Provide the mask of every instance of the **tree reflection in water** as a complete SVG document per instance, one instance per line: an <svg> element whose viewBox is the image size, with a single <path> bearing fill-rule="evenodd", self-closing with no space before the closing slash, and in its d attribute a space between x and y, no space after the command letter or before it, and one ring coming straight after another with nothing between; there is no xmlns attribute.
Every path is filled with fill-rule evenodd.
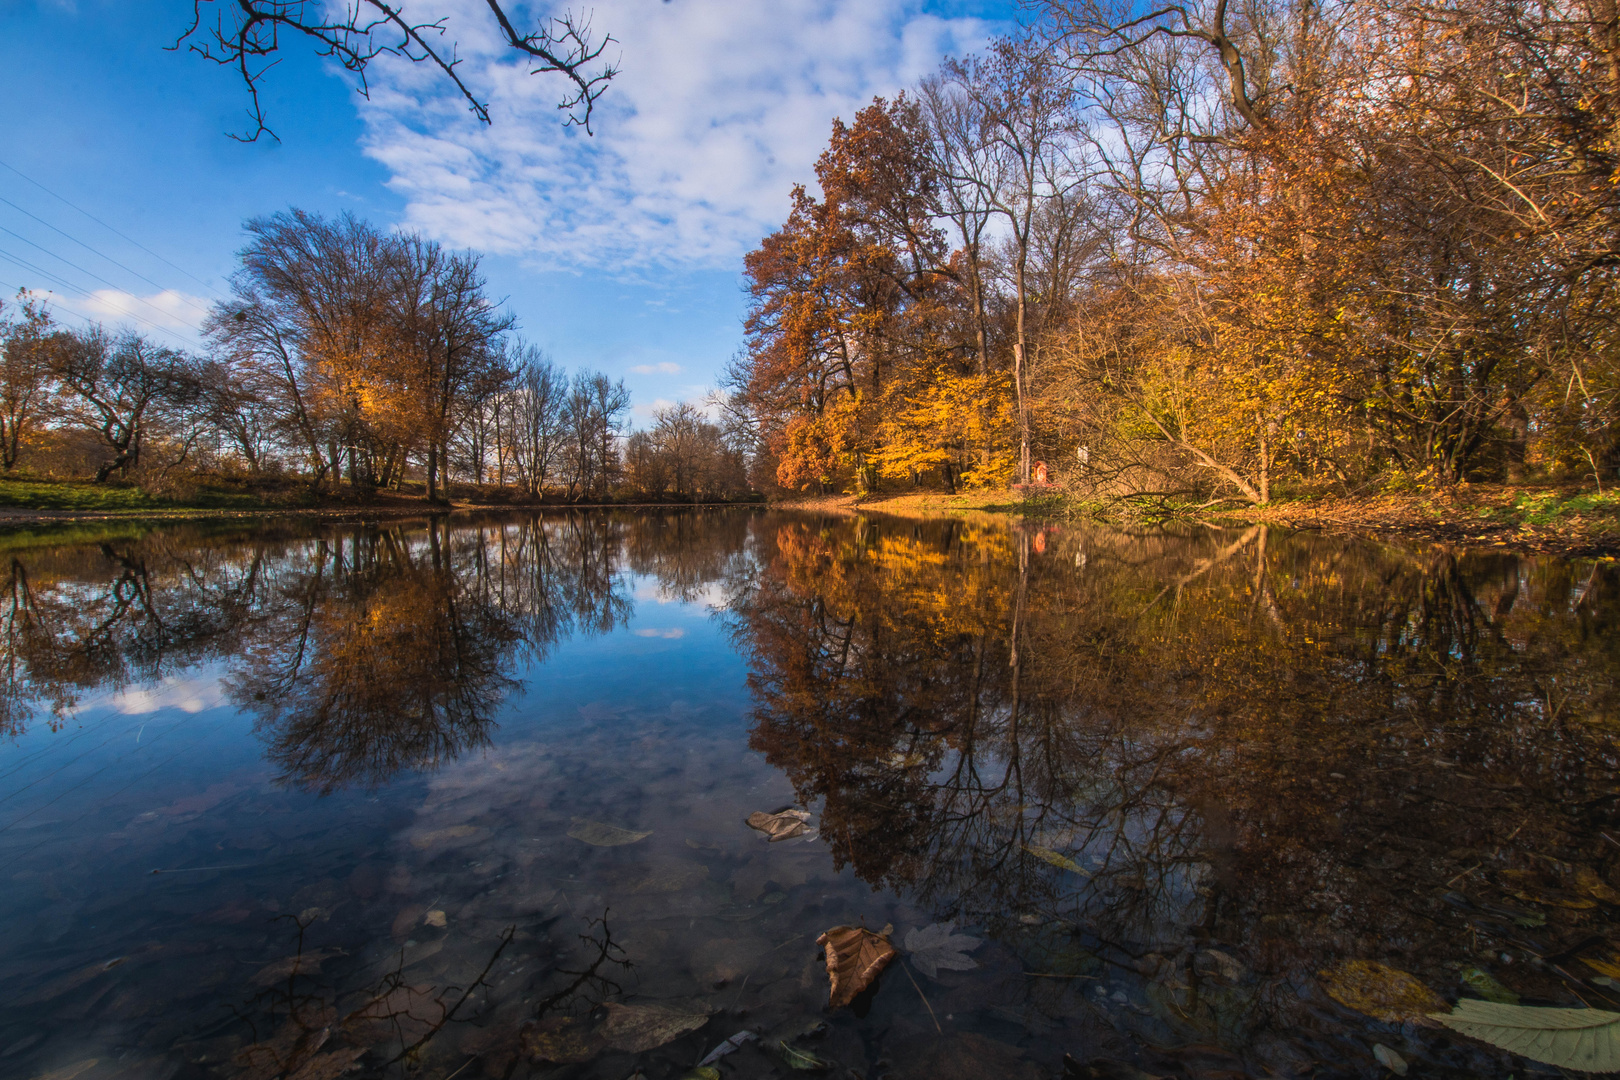
<svg viewBox="0 0 1620 1080"><path fill-rule="evenodd" d="M1612 564L1528 559L1508 554L1375 546L1305 534L1280 538L1260 528L1173 534L859 520L774 522L757 533L758 579L737 583L731 615L757 703L752 744L790 777L802 801L823 803L822 830L834 857L869 882L912 894L941 918L985 926L1018 951L1031 974L1109 979L1130 973L1141 1012L1119 1023L1156 1046L1274 1040L1333 1005L1310 987L1310 975L1347 958L1381 959L1455 995L1461 970L1529 961L1512 979L1521 992L1552 1002L1620 1006L1615 996L1570 974L1569 947L1617 939L1597 895L1620 882L1620 847L1614 827L1618 576ZM1087 979L1031 983L1056 1014Z"/></svg>
<svg viewBox="0 0 1620 1080"><path fill-rule="evenodd" d="M587 513L252 532L176 528L87 544L16 548L0 606L0 721L10 733L67 719L91 692L147 687L213 664L231 702L249 714L284 785L324 794L441 766L490 741L503 701L560 641L619 629L632 614L631 575L654 579L660 600L715 602L751 673L750 741L816 811L831 861L931 918L976 927L1001 943L974 977L929 988L943 1017L1012 1017L1062 1046L1173 1070L1300 1073L1323 1061L1370 1062L1368 1022L1326 999L1316 973L1350 959L1389 962L1452 997L1473 969L1495 974L1532 1002L1620 1006L1583 965L1620 941L1620 822L1616 822L1620 577L1614 565L1245 530L1140 531L753 513ZM657 875L625 865L598 884L653 922L675 902L636 883L699 880L668 940L684 966L698 920L770 919L819 933L827 883L783 884L727 839L680 841ZM413 872L433 882L490 874L485 902L504 919L534 912L556 855L529 851L536 813L569 820L525 774L510 817L488 816L477 862ZM667 788L625 792L590 779L599 798L676 801ZM1491 1071L1503 1062L1454 1048L1447 1067ZM650 957L644 978L693 979L694 973ZM694 793L687 814L747 795ZM529 882L508 898L494 882Z"/></svg>

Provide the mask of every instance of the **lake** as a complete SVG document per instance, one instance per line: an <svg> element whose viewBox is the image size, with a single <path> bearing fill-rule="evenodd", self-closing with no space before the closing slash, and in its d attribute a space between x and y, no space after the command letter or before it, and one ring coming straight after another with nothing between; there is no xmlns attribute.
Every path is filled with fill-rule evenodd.
<svg viewBox="0 0 1620 1080"><path fill-rule="evenodd" d="M920 520L748 510L549 513L371 523L293 522L86 527L55 539L6 537L0 711L0 1075L31 1078L642 1077L1316 1077L1561 1075L1429 1018L1461 999L1620 1011L1619 569L1615 563L1251 528L1112 528L980 518ZM833 1008L822 934L829 935L848 1004Z"/></svg>

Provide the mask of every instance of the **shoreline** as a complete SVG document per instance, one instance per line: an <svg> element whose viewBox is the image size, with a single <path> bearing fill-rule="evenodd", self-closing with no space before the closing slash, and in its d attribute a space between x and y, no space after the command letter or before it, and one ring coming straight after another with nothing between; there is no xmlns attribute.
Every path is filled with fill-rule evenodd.
<svg viewBox="0 0 1620 1080"><path fill-rule="evenodd" d="M1297 530L1472 547L1485 547L1567 557L1614 557L1620 554L1620 500L1610 493L1596 498L1590 489L1472 484L1438 492L1280 501L1265 506L1182 514L1148 519L1082 512L1092 508L1065 497L1058 503L1025 503L1014 491L991 491L966 494L924 493L867 497L840 495L773 502L772 507L830 513L876 513L912 518L989 514L1016 515L1035 520L1088 520L1103 525L1127 526L1142 520L1226 526L1262 524Z"/></svg>
<svg viewBox="0 0 1620 1080"><path fill-rule="evenodd" d="M1341 535L1407 539L1440 544L1492 548L1569 557L1613 557L1620 554L1620 498L1567 488L1494 485L1466 485L1440 492L1281 501L1264 506L1146 518L1112 513L1085 513L1097 507L1065 498L1032 504L1012 490L989 490L953 495L937 491L871 496L837 495L759 502L522 504L494 504L460 501L434 506L397 501L317 507L232 509L182 507L108 511L0 507L0 533L71 524L291 521L304 520L337 522L589 510L769 509L839 514L872 513L909 518L988 515L1057 521L1088 520L1100 525L1130 525L1144 520L1226 526L1260 524Z"/></svg>

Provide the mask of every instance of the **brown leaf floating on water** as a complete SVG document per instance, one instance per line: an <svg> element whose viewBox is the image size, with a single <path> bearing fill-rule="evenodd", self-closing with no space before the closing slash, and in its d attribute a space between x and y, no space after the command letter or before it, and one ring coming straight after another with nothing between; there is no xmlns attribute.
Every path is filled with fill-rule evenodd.
<svg viewBox="0 0 1620 1080"><path fill-rule="evenodd" d="M835 1008L847 1005L860 993L874 982L880 972L897 954L885 935L879 935L863 928L840 926L830 929L818 937L817 944L824 948L831 988L829 1004Z"/></svg>
<svg viewBox="0 0 1620 1080"><path fill-rule="evenodd" d="M1447 1010L1448 1006L1444 999L1412 975L1377 962L1361 960L1351 960L1318 974L1328 995L1344 1006L1386 1022L1397 1023L1412 1020L1427 1022L1428 1013Z"/></svg>
<svg viewBox="0 0 1620 1080"><path fill-rule="evenodd" d="M746 819L746 823L752 828L766 834L770 842L776 842L802 835L808 831L811 816L808 812L792 808L772 813L757 810Z"/></svg>

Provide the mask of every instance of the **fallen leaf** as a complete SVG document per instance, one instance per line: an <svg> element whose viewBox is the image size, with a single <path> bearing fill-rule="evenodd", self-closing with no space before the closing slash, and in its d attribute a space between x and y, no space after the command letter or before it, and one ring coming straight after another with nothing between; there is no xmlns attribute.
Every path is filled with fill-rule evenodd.
<svg viewBox="0 0 1620 1080"><path fill-rule="evenodd" d="M1024 845L1024 850L1045 862L1065 870L1081 874L1089 878L1091 874L1073 860L1051 849L1034 845Z"/></svg>
<svg viewBox="0 0 1620 1080"><path fill-rule="evenodd" d="M808 831L811 816L807 811L791 808L787 808L780 811L767 813L763 811L754 812L746 819L746 823L752 828L766 834L770 842L777 842L801 835Z"/></svg>
<svg viewBox="0 0 1620 1080"><path fill-rule="evenodd" d="M1410 974L1373 961L1353 960L1318 974L1328 995L1340 1004L1383 1021L1395 1023L1422 1017L1446 1006L1444 999Z"/></svg>
<svg viewBox="0 0 1620 1080"><path fill-rule="evenodd" d="M1399 1076L1405 1076L1408 1071L1408 1065L1404 1058L1392 1049L1380 1043L1373 1046L1373 1056L1383 1066Z"/></svg>
<svg viewBox="0 0 1620 1080"><path fill-rule="evenodd" d="M805 1051L792 1046L783 1040L779 1046L785 1061L790 1068L799 1071L824 1071L831 1067L828 1063Z"/></svg>
<svg viewBox="0 0 1620 1080"><path fill-rule="evenodd" d="M937 978L937 969L959 970L971 970L978 967L978 963L966 955L983 943L980 939L952 933L953 925L949 923L937 923L930 926L909 931L903 943L914 966L930 978Z"/></svg>
<svg viewBox="0 0 1620 1080"><path fill-rule="evenodd" d="M442 910L435 909L427 912L423 919L423 923L428 926L439 928L444 928L447 924L447 918L446 913Z"/></svg>
<svg viewBox="0 0 1620 1080"><path fill-rule="evenodd" d="M1602 1073L1620 1071L1620 1013L1591 1009L1515 1006L1462 998L1451 1013L1431 1012L1430 1017L1465 1035L1538 1062L1583 1072Z"/></svg>
<svg viewBox="0 0 1620 1080"><path fill-rule="evenodd" d="M835 1008L847 1005L860 993L874 982L880 972L897 953L886 937L862 928L838 926L818 936L817 944L824 949L830 981L830 1006Z"/></svg>
<svg viewBox="0 0 1620 1080"><path fill-rule="evenodd" d="M605 1041L599 1031L590 1030L586 1022L572 1016L550 1018L524 1030L520 1040L524 1054L537 1063L572 1064L590 1061L605 1049Z"/></svg>
<svg viewBox="0 0 1620 1080"><path fill-rule="evenodd" d="M628 1005L612 1002L604 1004L609 1014L598 1030L610 1048L632 1053L641 1053L666 1044L686 1033L701 1027L709 1021L709 1014L684 1012L657 1005Z"/></svg>
<svg viewBox="0 0 1620 1080"><path fill-rule="evenodd" d="M1599 960L1583 957L1581 962L1601 975L1611 978L1620 978L1620 954L1611 954L1607 960Z"/></svg>
<svg viewBox="0 0 1620 1080"><path fill-rule="evenodd" d="M1517 1005L1520 997L1480 968L1468 968L1461 973L1461 981L1480 995L1485 1000L1501 1004Z"/></svg>
<svg viewBox="0 0 1620 1080"><path fill-rule="evenodd" d="M744 1030L738 1032L711 1050L699 1063L699 1067L710 1066L714 1065L725 1056L735 1051L748 1042L757 1040L758 1036L752 1031Z"/></svg>
<svg viewBox="0 0 1620 1080"><path fill-rule="evenodd" d="M1602 901L1613 904L1620 904L1620 894L1603 881L1591 868L1581 867L1576 872L1576 883L1581 890Z"/></svg>
<svg viewBox="0 0 1620 1080"><path fill-rule="evenodd" d="M721 1074L717 1068L706 1066L696 1066L682 1080L721 1080Z"/></svg>
<svg viewBox="0 0 1620 1080"><path fill-rule="evenodd" d="M568 836L594 846L611 847L635 843L651 835L651 831L633 831L606 824L575 817L573 827L567 832Z"/></svg>

